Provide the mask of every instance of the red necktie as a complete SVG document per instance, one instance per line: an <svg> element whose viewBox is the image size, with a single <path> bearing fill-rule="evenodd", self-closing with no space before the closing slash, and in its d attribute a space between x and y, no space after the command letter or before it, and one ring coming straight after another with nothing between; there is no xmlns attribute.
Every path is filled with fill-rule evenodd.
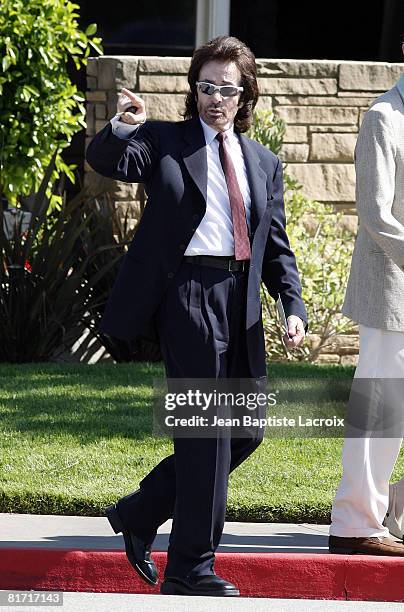
<svg viewBox="0 0 404 612"><path fill-rule="evenodd" d="M233 226L235 257L236 260L251 260L251 253L243 198L238 184L234 166L225 144L226 134L219 132L216 137L219 142L219 155L227 186L231 209Z"/></svg>

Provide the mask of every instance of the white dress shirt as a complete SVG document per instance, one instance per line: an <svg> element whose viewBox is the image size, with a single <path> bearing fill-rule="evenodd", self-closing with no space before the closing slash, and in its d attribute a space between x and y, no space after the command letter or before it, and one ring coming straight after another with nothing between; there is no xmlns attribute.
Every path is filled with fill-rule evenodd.
<svg viewBox="0 0 404 612"><path fill-rule="evenodd" d="M216 137L218 132L200 119L204 133L206 144L208 173L207 180L207 202L205 214L195 232L186 250L184 255L201 255L234 256L234 245L233 228L230 204L226 182L219 156L219 143ZM232 126L226 133L225 145L233 162L239 186L244 202L246 213L247 224L250 232L251 198L247 174L240 142ZM128 139L134 135L138 127L120 122L117 116L111 119L112 130L115 135L121 138Z"/></svg>

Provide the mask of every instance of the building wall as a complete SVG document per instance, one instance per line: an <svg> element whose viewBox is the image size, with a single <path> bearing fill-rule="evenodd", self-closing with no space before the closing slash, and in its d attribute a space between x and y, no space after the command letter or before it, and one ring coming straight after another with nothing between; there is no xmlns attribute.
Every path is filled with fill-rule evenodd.
<svg viewBox="0 0 404 612"><path fill-rule="evenodd" d="M393 86L404 69L404 64L315 60L283 60L257 59L260 95L258 108L273 108L287 125L281 157L288 165L288 172L303 185L303 191L309 198L334 204L336 210L344 213L344 222L355 231L357 222L354 203L355 193L355 180L353 153L359 127L365 111L374 98ZM123 86L140 94L145 101L149 119L181 121L187 85L188 58L117 56L104 56L97 58L89 58L87 69L87 142L115 114L117 95ZM138 219L144 206L144 196L141 186L121 183L102 178L86 164L85 183L96 190L107 189L122 210L131 209L134 225ZM350 334L336 338L320 357L322 363L356 363L358 348L358 336Z"/></svg>

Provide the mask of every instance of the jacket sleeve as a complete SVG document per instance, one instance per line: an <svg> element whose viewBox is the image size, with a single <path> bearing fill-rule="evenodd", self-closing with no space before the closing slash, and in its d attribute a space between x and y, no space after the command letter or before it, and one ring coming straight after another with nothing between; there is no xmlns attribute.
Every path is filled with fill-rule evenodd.
<svg viewBox="0 0 404 612"><path fill-rule="evenodd" d="M283 191L283 174L281 161L278 161L273 182L273 210L271 223L264 254L262 270L262 279L271 296L276 300L280 296L286 316L295 315L301 318L304 322L307 331L307 313L302 299L299 275L294 254L291 249L286 232L286 221Z"/></svg>
<svg viewBox="0 0 404 612"><path fill-rule="evenodd" d="M355 151L356 187L356 203L359 220L382 251L404 270L404 226L392 215L392 207L395 195L396 155L396 141L392 124L387 113L375 108L368 111L365 115L359 134Z"/></svg>
<svg viewBox="0 0 404 612"><path fill-rule="evenodd" d="M140 183L149 181L158 157L158 140L156 130L152 128L150 122L141 125L130 138L122 138L114 135L110 121L102 130L96 134L88 146L86 153L86 160L95 171L106 177L129 183Z"/></svg>

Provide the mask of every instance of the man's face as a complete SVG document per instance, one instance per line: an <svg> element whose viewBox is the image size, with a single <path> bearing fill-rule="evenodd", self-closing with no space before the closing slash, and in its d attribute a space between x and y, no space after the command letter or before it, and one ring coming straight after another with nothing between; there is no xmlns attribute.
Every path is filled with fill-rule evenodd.
<svg viewBox="0 0 404 612"><path fill-rule="evenodd" d="M222 97L218 91L210 95L202 93L197 87L196 99L198 112L200 116L205 123L218 131L225 131L230 128L234 121L235 116L240 106L240 93L233 97ZM200 71L198 80L208 82L217 85L229 85L240 86L241 80L241 75L239 70L234 62L221 62L214 60L208 62L203 65Z"/></svg>

